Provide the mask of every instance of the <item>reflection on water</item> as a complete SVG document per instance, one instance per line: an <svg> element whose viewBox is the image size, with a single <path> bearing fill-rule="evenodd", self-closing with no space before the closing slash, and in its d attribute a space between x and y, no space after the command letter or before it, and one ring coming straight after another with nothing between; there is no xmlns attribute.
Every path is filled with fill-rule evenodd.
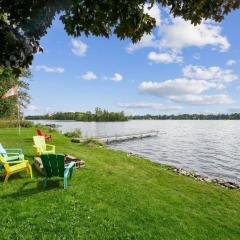
<svg viewBox="0 0 240 240"><path fill-rule="evenodd" d="M110 136L135 133L151 130L159 130L159 136L157 137L143 139L113 144L110 146L113 148L131 152L142 155L154 161L196 171L201 174L214 178L215 177L233 181L240 182L240 121L193 121L189 120L175 121L168 120L164 121L150 121L111 122L110 123L80 122L40 121L46 123L53 123L60 124L63 132L79 128L82 130L85 136Z"/></svg>

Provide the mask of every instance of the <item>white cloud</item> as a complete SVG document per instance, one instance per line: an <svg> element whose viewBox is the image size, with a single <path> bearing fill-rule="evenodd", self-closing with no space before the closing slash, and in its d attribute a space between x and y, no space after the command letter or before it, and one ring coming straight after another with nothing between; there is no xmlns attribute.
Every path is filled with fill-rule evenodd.
<svg viewBox="0 0 240 240"><path fill-rule="evenodd" d="M161 22L161 15L160 10L157 4L153 4L152 8L151 6L152 5L148 3L144 5L144 12L151 16L151 17L155 18L156 22L156 26L159 26Z"/></svg>
<svg viewBox="0 0 240 240"><path fill-rule="evenodd" d="M28 105L26 110L30 111L34 111L33 112L38 110L38 108L34 105L28 104L30 105Z"/></svg>
<svg viewBox="0 0 240 240"><path fill-rule="evenodd" d="M228 69L224 70L217 66L210 67L198 66L188 65L184 67L182 71L184 77L191 78L207 80L214 82L225 83L231 82L238 79L238 76L234 74L233 75L233 71Z"/></svg>
<svg viewBox="0 0 240 240"><path fill-rule="evenodd" d="M228 104L233 103L233 101L230 96L229 96L225 94L218 94L214 95L191 95L175 96L171 96L168 98L175 102L185 103L190 104L202 105L219 104Z"/></svg>
<svg viewBox="0 0 240 240"><path fill-rule="evenodd" d="M103 75L103 76L99 78L94 72L90 71L87 72L81 75L81 78L85 80L97 80L112 81L118 82L123 80L123 76L119 73L114 73L114 75L110 77L110 76Z"/></svg>
<svg viewBox="0 0 240 240"><path fill-rule="evenodd" d="M88 46L80 40L72 39L71 41L72 47L71 51L77 56L85 56Z"/></svg>
<svg viewBox="0 0 240 240"><path fill-rule="evenodd" d="M221 35L221 27L218 25L209 21L204 21L199 25L195 26L190 23L190 21L186 21L179 17L175 18L171 17L170 19L170 23L167 23L161 26L160 30L160 34L161 38L159 44L160 47L168 48L176 50L182 50L183 48L192 46L199 47L203 47L209 45L216 47L222 52L227 51L230 46L229 42L228 42L227 38Z"/></svg>
<svg viewBox="0 0 240 240"><path fill-rule="evenodd" d="M200 24L196 26L192 25L190 21L186 21L179 17L175 18L169 15L169 17L161 21L161 14L160 9L155 8L150 15L156 17L158 13L158 17L157 26L158 34L144 35L141 40L141 41L135 44L130 44L127 48L128 53L143 48L153 48L158 49L159 53L170 52L173 54L180 56L184 48L191 47L199 47L212 46L212 49L219 50L220 52L224 52L228 50L230 46L228 39L222 35L222 29L220 25L215 23L212 21L204 21ZM181 61L176 61L174 62L178 63Z"/></svg>
<svg viewBox="0 0 240 240"><path fill-rule="evenodd" d="M213 83L203 80L191 80L183 78L178 78L180 79L169 80L162 82L142 82L139 88L141 92L147 93L155 96L171 98L171 96L179 96L191 94L199 94L211 88L215 88L217 87L215 83Z"/></svg>
<svg viewBox="0 0 240 240"><path fill-rule="evenodd" d="M110 80L115 81L122 81L123 80L123 76L121 74L117 73L115 73L110 79Z"/></svg>
<svg viewBox="0 0 240 240"><path fill-rule="evenodd" d="M130 109L150 109L163 111L178 110L182 109L182 107L180 106L176 106L166 105L159 103L155 103L142 102L138 103L122 103L118 104L118 106L123 108Z"/></svg>
<svg viewBox="0 0 240 240"><path fill-rule="evenodd" d="M204 80L200 80L178 79L173 80L169 80L160 83L156 82L143 82L139 88L141 92L146 93L150 95L166 98L174 102L192 104L199 104L197 105L206 104L228 104L233 102L231 98L227 94L204 95L199 95L210 88L216 88L217 86L215 83Z"/></svg>
<svg viewBox="0 0 240 240"><path fill-rule="evenodd" d="M97 78L96 74L90 71L86 72L85 74L81 75L81 78L85 80L96 80Z"/></svg>
<svg viewBox="0 0 240 240"><path fill-rule="evenodd" d="M35 71L42 71L50 73L64 73L65 69L64 71L64 68L60 67L49 67L45 65L36 65L38 66L34 66L30 68L33 69Z"/></svg>
<svg viewBox="0 0 240 240"><path fill-rule="evenodd" d="M232 59L231 59L227 61L226 64L227 66L231 66L237 63L236 62L236 61Z"/></svg>
<svg viewBox="0 0 240 240"><path fill-rule="evenodd" d="M180 63L184 60L183 59L180 55L179 57L176 53L159 53L152 51L148 54L148 59L156 63L163 63L167 64L172 63Z"/></svg>
<svg viewBox="0 0 240 240"><path fill-rule="evenodd" d="M183 77L171 80L167 80L162 82L145 81L140 84L139 89L141 92L158 97L165 98L174 102L193 104L229 104L233 102L230 96L226 94L221 94L204 95L203 92L210 90L220 90L224 88L226 84L233 81L238 79L238 76L234 74L231 70L225 69L225 70L215 66L213 67L195 66L189 65L182 68Z"/></svg>
<svg viewBox="0 0 240 240"><path fill-rule="evenodd" d="M155 41L155 36L152 34L144 34L140 41L138 43L134 44L130 44L127 48L127 52L131 53L136 50L143 48L158 48L158 43L159 42Z"/></svg>
<svg viewBox="0 0 240 240"><path fill-rule="evenodd" d="M38 105L38 106L31 104L29 104L24 111L27 114L31 114L36 115L36 114L40 115L47 114L55 112L53 111L54 107L50 107L42 106ZM56 110L56 108L54 109L57 111L63 111L61 110Z"/></svg>

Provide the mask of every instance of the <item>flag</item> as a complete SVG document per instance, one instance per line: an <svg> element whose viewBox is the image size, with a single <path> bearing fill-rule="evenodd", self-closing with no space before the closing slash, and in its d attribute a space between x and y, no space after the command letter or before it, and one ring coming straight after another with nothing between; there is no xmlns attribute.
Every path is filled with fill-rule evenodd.
<svg viewBox="0 0 240 240"><path fill-rule="evenodd" d="M2 97L2 99L6 99L11 96L17 95L18 89L18 85L17 85L13 87L6 92Z"/></svg>

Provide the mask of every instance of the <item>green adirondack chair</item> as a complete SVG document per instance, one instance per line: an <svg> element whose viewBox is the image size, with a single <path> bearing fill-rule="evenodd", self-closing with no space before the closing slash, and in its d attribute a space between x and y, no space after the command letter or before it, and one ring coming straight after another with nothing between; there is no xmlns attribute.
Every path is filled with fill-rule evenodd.
<svg viewBox="0 0 240 240"><path fill-rule="evenodd" d="M35 136L33 137L34 145L35 149L36 147L37 155L46 154L55 154L55 147L54 145L46 144L44 136Z"/></svg>
<svg viewBox="0 0 240 240"><path fill-rule="evenodd" d="M75 162L70 162L70 164L66 166L65 164L64 157L66 157L62 154L44 154L40 156L42 157L41 158L45 174L44 187L48 186L47 185L48 179L55 176L64 178L64 189L68 188L67 187L67 182L68 176L72 177L73 170L74 168Z"/></svg>

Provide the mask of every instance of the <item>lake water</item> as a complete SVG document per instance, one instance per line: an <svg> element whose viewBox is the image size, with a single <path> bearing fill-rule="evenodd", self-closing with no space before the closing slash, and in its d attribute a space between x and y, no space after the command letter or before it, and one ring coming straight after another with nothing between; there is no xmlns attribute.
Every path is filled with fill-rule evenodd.
<svg viewBox="0 0 240 240"><path fill-rule="evenodd" d="M57 124L61 125L60 130L64 132L73 130L77 128L81 129L85 136L111 136L143 132L153 130L159 131L159 135L155 137L118 143L109 145L110 147L141 155L153 161L165 164L172 165L186 169L195 171L211 178L219 178L240 183L240 121L200 121L184 120L180 121L174 120L167 120L163 121L153 120L144 120L140 121L118 122L95 122L55 121L33 121L45 124Z"/></svg>

